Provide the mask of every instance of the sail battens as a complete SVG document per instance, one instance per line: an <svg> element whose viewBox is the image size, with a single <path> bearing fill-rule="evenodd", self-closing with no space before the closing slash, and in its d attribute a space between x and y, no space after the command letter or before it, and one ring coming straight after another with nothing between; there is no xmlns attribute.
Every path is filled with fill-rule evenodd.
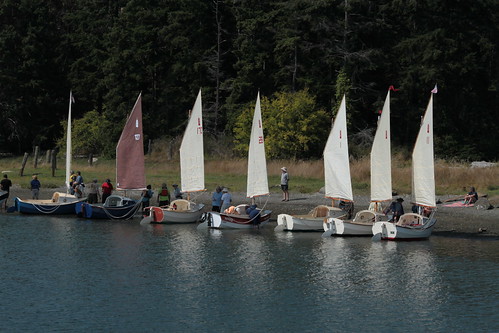
<svg viewBox="0 0 499 333"><path fill-rule="evenodd" d="M118 190L140 190L145 189L145 174L144 157L143 138L142 115L141 94L139 94L135 104L127 120L122 132L116 148L116 185Z"/></svg>
<svg viewBox="0 0 499 333"><path fill-rule="evenodd" d="M252 125L249 148L248 159L247 191L247 197L249 198L266 195L269 193L267 174L267 170L265 153L265 149L261 110L260 100L260 96L258 91Z"/></svg>
<svg viewBox="0 0 499 333"><path fill-rule="evenodd" d="M205 190L204 167L204 152L203 135L202 102L201 91L200 89L192 110L183 138L180 149L181 184L181 191L187 193L192 192L203 191Z"/></svg>

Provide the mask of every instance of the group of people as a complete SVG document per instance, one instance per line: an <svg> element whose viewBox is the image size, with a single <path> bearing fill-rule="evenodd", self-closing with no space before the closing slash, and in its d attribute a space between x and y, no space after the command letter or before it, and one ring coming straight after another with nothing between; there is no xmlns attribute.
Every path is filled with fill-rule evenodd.
<svg viewBox="0 0 499 333"><path fill-rule="evenodd" d="M158 205L161 207L165 207L169 206L171 201L171 197L178 199L183 199L183 194L177 184L172 185L174 190L171 195L169 191L166 183L163 183L158 193L157 198ZM145 190L143 190L141 199L142 203L142 209L145 213L145 209L150 206L150 201L152 197L153 199L154 192L151 185L147 185Z"/></svg>

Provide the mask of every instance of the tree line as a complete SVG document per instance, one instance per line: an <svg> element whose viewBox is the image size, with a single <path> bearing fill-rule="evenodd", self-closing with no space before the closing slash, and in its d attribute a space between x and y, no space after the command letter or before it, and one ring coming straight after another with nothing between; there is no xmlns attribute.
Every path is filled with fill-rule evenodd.
<svg viewBox="0 0 499 333"><path fill-rule="evenodd" d="M348 97L349 135L369 133L375 129L377 116L390 85L398 89L392 95L392 143L401 149L412 149L420 118L428 102L430 91L437 83L439 91L435 98L435 152L441 158L497 160L499 136L498 80L499 2L495 0L382 0L376 1L354 0L296 0L280 1L258 0L36 0L27 1L3 0L0 7L0 151L18 153L31 150L35 145L48 150L62 139L70 89L74 93L73 118L79 119L81 148L95 154L112 154L122 126L140 91L143 97L144 134L147 139L175 137L182 133L198 90L203 90L204 126L206 135L233 137L234 151L244 151L245 125L258 91L267 99L269 127L266 131L271 156L286 158L319 158L333 117L343 93Z"/></svg>

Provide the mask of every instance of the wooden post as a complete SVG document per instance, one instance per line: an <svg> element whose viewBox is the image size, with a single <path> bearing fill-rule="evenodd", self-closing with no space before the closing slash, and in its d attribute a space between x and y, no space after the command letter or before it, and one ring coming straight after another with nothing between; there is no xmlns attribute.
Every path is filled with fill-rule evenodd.
<svg viewBox="0 0 499 333"><path fill-rule="evenodd" d="M55 177L55 171L57 167L56 160L56 154L55 150L52 150L52 154L51 152L52 158L52 177Z"/></svg>
<svg viewBox="0 0 499 333"><path fill-rule="evenodd" d="M51 151L50 149L46 151L46 162L44 163L49 164L51 161Z"/></svg>
<svg viewBox="0 0 499 333"><path fill-rule="evenodd" d="M37 167L39 155L39 146L35 146L34 155L34 168L36 169Z"/></svg>
<svg viewBox="0 0 499 333"><path fill-rule="evenodd" d="M148 144L148 155L151 155L151 149L152 141L153 140L149 139Z"/></svg>
<svg viewBox="0 0 499 333"><path fill-rule="evenodd" d="M25 165L26 165L29 154L26 152L25 151L21 167L20 174L21 178L23 176Z"/></svg>
<svg viewBox="0 0 499 333"><path fill-rule="evenodd" d="M93 153L90 153L89 155L88 162L91 167L93 164Z"/></svg>

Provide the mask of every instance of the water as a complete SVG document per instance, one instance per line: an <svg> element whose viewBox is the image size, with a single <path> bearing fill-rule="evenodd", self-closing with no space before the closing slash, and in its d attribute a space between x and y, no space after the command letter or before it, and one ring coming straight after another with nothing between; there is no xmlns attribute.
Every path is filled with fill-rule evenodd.
<svg viewBox="0 0 499 333"><path fill-rule="evenodd" d="M497 310L499 303L499 241L433 237L428 241L399 243L393 242L374 242L367 238L321 238L319 233L274 233L272 228L261 230L198 231L195 225L153 225L141 226L136 222L107 222L38 216L2 215L0 219L0 331L111 331L130 332L169 331L238 332L409 331L499 331L499 317Z"/></svg>

